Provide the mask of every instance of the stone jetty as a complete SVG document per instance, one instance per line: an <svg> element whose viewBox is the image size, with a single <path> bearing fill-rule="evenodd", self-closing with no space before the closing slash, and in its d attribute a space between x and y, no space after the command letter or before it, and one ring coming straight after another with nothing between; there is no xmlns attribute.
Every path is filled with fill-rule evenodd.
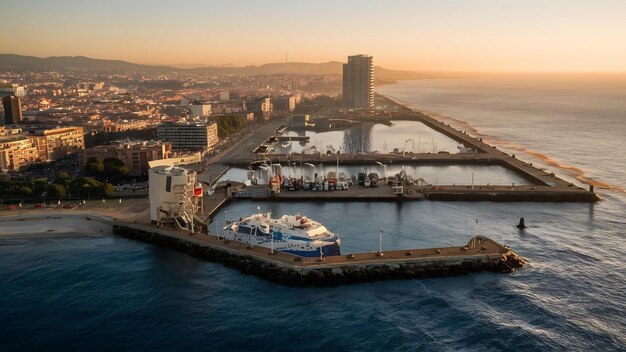
<svg viewBox="0 0 626 352"><path fill-rule="evenodd" d="M271 254L267 248L257 247L251 248L243 243L221 239L216 236L203 234L190 235L181 231L158 228L151 226L133 224L113 223L114 233L120 236L142 241L182 252L194 257L217 262L246 274L254 275L273 282L289 286L334 286L351 283L398 279L412 279L450 276L483 271L502 273L510 273L524 266L525 261L509 248L483 236L476 236L463 246L419 249L385 251L381 254L376 252L350 254L321 258L305 258L278 252Z"/></svg>

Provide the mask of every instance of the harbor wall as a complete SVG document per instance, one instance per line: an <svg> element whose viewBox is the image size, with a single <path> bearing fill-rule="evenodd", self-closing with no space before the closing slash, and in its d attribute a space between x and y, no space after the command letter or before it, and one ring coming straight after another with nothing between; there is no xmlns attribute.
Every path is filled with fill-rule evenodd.
<svg viewBox="0 0 626 352"><path fill-rule="evenodd" d="M329 260L329 264L322 261L308 265L299 257L293 257L293 263L282 262L274 259L270 256L266 258L248 254L242 251L220 248L180 237L171 236L157 229L152 230L119 224L113 224L113 230L116 235L179 251L194 257L219 263L238 270L242 273L256 276L285 286L334 286L352 283L397 279L411 279L450 276L483 271L503 273L511 273L524 265L524 260L504 246L502 253L486 253L462 255L445 255L422 258L411 258L408 251L406 260L387 260L382 257L375 262L344 261L340 262Z"/></svg>
<svg viewBox="0 0 626 352"><path fill-rule="evenodd" d="M569 202L581 202L590 203L598 201L599 197L595 193L585 191L577 192L547 191L504 191L499 190L495 191L490 191L474 192L466 191L462 192L448 191L429 191L426 195L426 199L436 201L481 201L504 202L552 202L556 203Z"/></svg>

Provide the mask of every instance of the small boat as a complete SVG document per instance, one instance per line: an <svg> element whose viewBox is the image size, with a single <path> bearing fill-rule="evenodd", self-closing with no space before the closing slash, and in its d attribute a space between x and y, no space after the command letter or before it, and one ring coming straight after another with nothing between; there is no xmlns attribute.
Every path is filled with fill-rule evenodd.
<svg viewBox="0 0 626 352"><path fill-rule="evenodd" d="M232 222L223 228L225 239L246 243L255 246L259 246L298 256L305 257L333 256L340 255L340 239L320 223L298 213L294 215L284 215L277 219L271 218L271 212L262 215L258 210L256 214Z"/></svg>
<svg viewBox="0 0 626 352"><path fill-rule="evenodd" d="M477 151L473 148L470 148L463 146L465 145L460 145L456 148L460 151L457 153L462 154L472 154L476 152Z"/></svg>

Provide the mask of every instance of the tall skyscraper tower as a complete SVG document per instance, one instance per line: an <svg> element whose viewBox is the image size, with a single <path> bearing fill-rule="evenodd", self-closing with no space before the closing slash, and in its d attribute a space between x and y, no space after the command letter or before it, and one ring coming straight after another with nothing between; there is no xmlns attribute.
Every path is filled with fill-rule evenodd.
<svg viewBox="0 0 626 352"><path fill-rule="evenodd" d="M373 88L374 82L374 73L373 58L368 55L354 55L348 57L348 63L343 65L343 104L345 108L366 109L374 109L374 92Z"/></svg>
<svg viewBox="0 0 626 352"><path fill-rule="evenodd" d="M19 97L13 96L6 96L2 98L2 102L4 110L5 118L5 124L21 124L22 118L21 101Z"/></svg>

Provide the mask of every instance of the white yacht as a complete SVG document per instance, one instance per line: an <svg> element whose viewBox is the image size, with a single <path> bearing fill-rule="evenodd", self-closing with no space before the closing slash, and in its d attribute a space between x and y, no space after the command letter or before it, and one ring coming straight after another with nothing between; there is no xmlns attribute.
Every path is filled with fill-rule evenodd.
<svg viewBox="0 0 626 352"><path fill-rule="evenodd" d="M258 213L232 222L223 228L225 238L227 239L264 247L278 251L304 257L312 257L340 255L340 239L320 223L300 214L292 215L284 215L278 219L271 218L271 212L264 214Z"/></svg>

